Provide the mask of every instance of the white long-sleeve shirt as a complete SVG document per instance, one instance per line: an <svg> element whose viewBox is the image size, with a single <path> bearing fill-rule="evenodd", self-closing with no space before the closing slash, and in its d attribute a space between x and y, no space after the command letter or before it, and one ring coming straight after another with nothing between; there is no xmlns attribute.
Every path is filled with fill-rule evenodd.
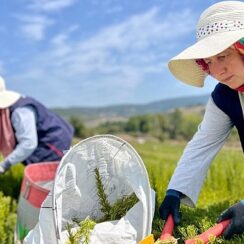
<svg viewBox="0 0 244 244"><path fill-rule="evenodd" d="M210 98L207 104L205 114L203 120L199 126L197 131L191 141L187 145L178 163L174 173L168 185L168 189L173 189L183 193L183 198L180 200L184 203L190 206L195 207L200 191L207 174L207 172L211 163L218 152L222 147L227 139L234 125L228 116L221 110L216 106L212 98ZM244 94L239 93L239 97L242 105L242 109L244 112Z"/></svg>
<svg viewBox="0 0 244 244"><path fill-rule="evenodd" d="M31 155L37 147L38 143L38 139L36 125L35 111L29 106L27 106L25 107L18 108L13 111L11 115L11 122L13 127L15 131L15 135L17 142L15 149L5 158L13 165L14 165L19 162L23 161Z"/></svg>

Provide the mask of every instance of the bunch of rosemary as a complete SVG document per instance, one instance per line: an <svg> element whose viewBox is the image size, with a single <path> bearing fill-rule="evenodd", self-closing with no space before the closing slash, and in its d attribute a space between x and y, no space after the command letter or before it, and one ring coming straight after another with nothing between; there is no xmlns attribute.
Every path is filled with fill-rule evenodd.
<svg viewBox="0 0 244 244"><path fill-rule="evenodd" d="M96 167L95 172L95 177L96 181L97 193L99 201L101 208L101 212L103 213L103 217L95 222L88 217L84 220L81 221L77 220L72 220L74 224L68 224L66 228L68 232L68 238L67 244L74 244L81 243L88 244L91 231L97 223L114 220L119 219L125 215L129 209L135 205L138 199L134 193L128 196L125 196L117 200L114 204L110 204L106 195L104 187L102 183L101 177L98 169ZM75 225L78 226L76 232L73 232L72 229Z"/></svg>

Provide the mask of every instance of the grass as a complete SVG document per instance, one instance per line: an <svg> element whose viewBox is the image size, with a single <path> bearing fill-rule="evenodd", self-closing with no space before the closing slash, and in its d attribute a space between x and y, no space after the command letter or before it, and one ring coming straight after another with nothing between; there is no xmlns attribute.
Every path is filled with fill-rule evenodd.
<svg viewBox="0 0 244 244"><path fill-rule="evenodd" d="M214 161L211 166L201 192L196 208L192 209L181 205L182 219L180 225L175 228L174 236L178 238L180 244L186 239L202 232L215 224L216 219L221 212L238 201L244 198L244 187L242 187L244 180L244 174L243 153L239 146L224 147ZM153 221L153 233L156 240L159 236L164 223L159 217L158 212L158 207L164 198L168 183L173 173L177 163L183 151L186 144L185 142L174 142L168 141L163 143L151 142L147 141L145 144L131 143L142 158L146 166L152 187L156 190L156 198L155 215ZM13 203L18 197L20 184L23 174L23 165L17 165L4 175L0 177L0 190L7 196L11 196ZM8 228L12 226L9 230L4 231L10 235L13 234L13 224L9 225L8 222L14 222L16 217L15 213L16 207L9 216L8 221L4 221L0 226L0 230L4 226ZM216 243L239 244L244 243L244 234L241 236L235 236L230 242L219 238L210 243ZM9 242L0 242L4 244Z"/></svg>
<svg viewBox="0 0 244 244"><path fill-rule="evenodd" d="M239 147L224 147L217 156L210 167L208 174L195 209L183 206L181 207L182 217L181 223L175 230L175 236L179 238L179 243L183 243L183 240L202 232L214 225L219 214L224 210L235 203L244 198L244 188L241 186L244 181L244 175L243 152ZM158 207L164 198L168 183L185 146L185 143L176 143L172 142L158 143L152 143L148 142L144 144L133 144L145 163L149 176L151 184L157 193L156 198L156 209L153 224L153 233L156 239L159 237L164 222L158 217ZM231 243L239 244L244 243L244 235L240 236L235 236L231 241L227 241L221 238L212 241L211 243Z"/></svg>

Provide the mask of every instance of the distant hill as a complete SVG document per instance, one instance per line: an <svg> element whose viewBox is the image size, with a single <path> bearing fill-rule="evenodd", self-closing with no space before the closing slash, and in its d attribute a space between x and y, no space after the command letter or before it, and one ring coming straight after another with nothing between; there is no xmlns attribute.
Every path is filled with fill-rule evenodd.
<svg viewBox="0 0 244 244"><path fill-rule="evenodd" d="M194 96L175 98L158 101L145 104L127 104L99 107L80 107L58 108L53 108L53 112L54 111L67 119L68 119L72 116L80 117L85 121L90 121L99 120L101 121L126 119L132 116L144 114L164 113L177 108L188 108L197 106L201 105L205 105L210 95L203 95L201 96Z"/></svg>

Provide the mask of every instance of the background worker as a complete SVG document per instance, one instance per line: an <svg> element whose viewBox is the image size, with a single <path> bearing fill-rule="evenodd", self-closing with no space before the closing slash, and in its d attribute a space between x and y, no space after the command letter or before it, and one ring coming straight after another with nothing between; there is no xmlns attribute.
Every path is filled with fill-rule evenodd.
<svg viewBox="0 0 244 244"><path fill-rule="evenodd" d="M0 164L0 174L2 174L8 170L12 166L20 162L26 165L33 163L49 161L56 161L61 159L63 155L63 151L69 149L72 143L73 131L72 126L39 102L30 97L21 96L19 93L12 91L6 90L4 79L0 76L0 153L4 156L4 160Z"/></svg>
<svg viewBox="0 0 244 244"><path fill-rule="evenodd" d="M239 135L243 151L244 151L244 2L238 1L224 1L215 4L206 9L201 15L197 25L197 42L169 61L169 67L170 70L176 78L188 84L200 87L204 85L204 80L209 74L219 82L212 93L206 107L204 117L196 133L192 139L187 145L171 179L169 183L166 195L159 209L161 218L166 219L170 213L173 215L174 221L177 225L181 218L179 210L181 202L194 208L211 162L224 144L234 126L236 127ZM230 219L230 223L224 232L224 236L227 240L235 234L240 234L244 232L244 199L231 207L221 214L217 221L219 222L226 219Z"/></svg>

